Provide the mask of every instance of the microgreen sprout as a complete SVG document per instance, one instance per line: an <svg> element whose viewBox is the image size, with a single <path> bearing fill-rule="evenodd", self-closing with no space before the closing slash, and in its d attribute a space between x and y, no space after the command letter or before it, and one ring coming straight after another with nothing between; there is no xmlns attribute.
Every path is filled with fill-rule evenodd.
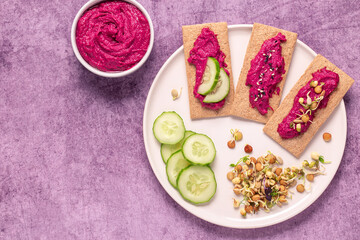
<svg viewBox="0 0 360 240"><path fill-rule="evenodd" d="M230 167L234 167L238 165L239 163L244 162L245 163L248 159L249 161L249 155L247 155L241 158L240 159L236 164L230 164Z"/></svg>
<svg viewBox="0 0 360 240"><path fill-rule="evenodd" d="M319 161L324 164L328 164L332 162L330 161L325 161L323 156L319 156Z"/></svg>

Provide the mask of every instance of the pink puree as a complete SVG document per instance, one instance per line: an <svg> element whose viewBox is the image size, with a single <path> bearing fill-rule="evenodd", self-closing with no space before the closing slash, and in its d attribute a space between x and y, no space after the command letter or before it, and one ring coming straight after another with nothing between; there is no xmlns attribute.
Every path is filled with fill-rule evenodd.
<svg viewBox="0 0 360 240"><path fill-rule="evenodd" d="M310 120L307 123L301 123L301 132L297 132L296 129L290 127L290 123L297 118L297 114L301 114L300 109L306 112L305 108L299 103L299 98L307 99L307 94L310 90L309 96L313 99L320 96L320 94L315 93L314 88L310 87L311 81L318 81L319 85L323 82L322 90L325 90L325 94L323 100L319 104L318 108L310 114L308 116L311 121L313 121L317 110L326 107L330 97L330 94L334 91L337 86L339 82L339 75L336 73L326 69L326 67L312 74L313 78L302 88L299 91L294 100L293 106L289 113L278 126L277 130L280 136L287 139L295 137L299 135L303 132L306 132L311 124Z"/></svg>
<svg viewBox="0 0 360 240"><path fill-rule="evenodd" d="M79 51L82 56L90 65L103 71L122 71L130 69L138 63L144 56L148 48L150 40L150 27L146 18L138 8L131 4L120 1L107 1L96 5L85 12L78 22L76 32L76 41Z"/></svg>
<svg viewBox="0 0 360 240"><path fill-rule="evenodd" d="M203 74L206 66L207 58L209 57L213 57L217 59L219 63L220 68L224 68L225 71L229 77L230 73L225 67L228 65L225 62L225 54L220 50L220 46L218 42L217 38L213 31L208 28L203 28L200 34L196 40L193 48L190 52L190 57L188 58L188 62L195 65L196 69L196 80L193 93L195 97L199 99L203 107L209 108L215 110L220 109L225 103L225 99L217 103L204 103L203 101L205 97L197 92L200 85Z"/></svg>
<svg viewBox="0 0 360 240"><path fill-rule="evenodd" d="M256 107L261 114L263 115L267 113L269 108L273 110L269 104L269 100L272 96L272 93L279 94L280 90L277 84L282 81L282 76L285 72L284 67L285 66L284 59L281 54L282 49L280 43L286 41L286 37L279 32L278 35L273 38L267 40L263 43L259 52L251 62L251 66L247 76L246 83L247 86L250 86L249 97L250 104L254 108Z"/></svg>

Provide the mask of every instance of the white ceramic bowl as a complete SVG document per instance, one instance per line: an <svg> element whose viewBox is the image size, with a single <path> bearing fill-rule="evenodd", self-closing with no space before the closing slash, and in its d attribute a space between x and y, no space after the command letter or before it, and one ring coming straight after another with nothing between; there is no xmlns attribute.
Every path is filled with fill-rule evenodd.
<svg viewBox="0 0 360 240"><path fill-rule="evenodd" d="M76 32L77 24L79 19L83 14L83 13L91 7L101 2L105 2L107 0L91 0L84 4L83 6L78 12L74 19L72 26L71 33L71 41L73 50L77 58L83 66L93 73L103 77L108 77L113 78L126 76L134 72L140 68L144 64L148 58L152 50L154 39L154 30L151 18L144 7L135 0L121 0L132 4L138 8L144 15L148 21L150 28L150 42L146 53L140 61L136 65L129 69L124 71L110 71L108 72L102 71L92 66L87 62L83 58L80 53L77 47L76 40Z"/></svg>

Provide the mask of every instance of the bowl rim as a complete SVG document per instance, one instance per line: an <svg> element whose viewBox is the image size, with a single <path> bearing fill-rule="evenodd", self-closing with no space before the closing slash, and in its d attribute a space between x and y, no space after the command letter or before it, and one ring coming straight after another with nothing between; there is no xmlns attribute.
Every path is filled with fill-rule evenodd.
<svg viewBox="0 0 360 240"><path fill-rule="evenodd" d="M150 40L148 48L144 56L136 65L129 69L124 71L110 71L108 72L102 71L92 66L87 62L84 59L81 55L78 49L76 42L76 30L78 21L85 11L94 6L102 2L105 2L109 0L90 0L84 4L77 13L73 21L71 31L71 42L74 54L82 65L87 69L93 73L100 76L104 77L113 78L123 77L131 74L136 71L145 63L149 56L152 50L154 41L154 30L152 21L149 14L146 10L141 4L134 0L118 0L120 1L127 2L137 7L144 15L148 21L150 29Z"/></svg>

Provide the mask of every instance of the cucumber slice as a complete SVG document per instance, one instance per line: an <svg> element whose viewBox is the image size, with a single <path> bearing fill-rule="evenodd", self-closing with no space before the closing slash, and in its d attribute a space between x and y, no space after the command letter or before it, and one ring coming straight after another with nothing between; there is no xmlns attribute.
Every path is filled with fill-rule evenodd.
<svg viewBox="0 0 360 240"><path fill-rule="evenodd" d="M216 59L212 57L208 57L205 69L202 77L201 84L198 89L198 93L202 95L206 95L212 91L216 86L219 78L219 71L220 73L219 63Z"/></svg>
<svg viewBox="0 0 360 240"><path fill-rule="evenodd" d="M167 144L161 144L161 150L160 148L162 158L165 164L166 164L170 156L174 153L179 150L181 150L182 146L183 143L185 139L193 134L195 134L195 132L191 131L186 131L185 133L185 137L178 143L173 145Z"/></svg>
<svg viewBox="0 0 360 240"><path fill-rule="evenodd" d="M220 69L219 80L216 86L212 92L207 95L206 96L203 101L203 102L208 103L214 103L222 101L228 94L230 90L230 79L228 75L226 73L223 68Z"/></svg>
<svg viewBox="0 0 360 240"><path fill-rule="evenodd" d="M185 127L182 119L176 112L172 111L173 112L164 112L155 119L153 126L153 132L155 137L160 143L169 144L175 144L179 142L184 138L185 132Z"/></svg>
<svg viewBox="0 0 360 240"><path fill-rule="evenodd" d="M177 188L177 178L180 172L185 168L191 164L187 160L186 161L181 150L178 150L178 151L171 155L166 165L166 173L169 181L173 187Z"/></svg>
<svg viewBox="0 0 360 240"><path fill-rule="evenodd" d="M208 202L214 195L216 191L217 185L215 177L213 172L209 166L203 166L191 165L181 171L177 179L177 183L178 189L183 198L187 200L192 203L196 204Z"/></svg>
<svg viewBox="0 0 360 240"><path fill-rule="evenodd" d="M204 165L210 164L215 159L216 151L213 141L207 136L202 134L194 134L187 138L186 138L183 144L182 149L184 156L187 160L193 164Z"/></svg>

